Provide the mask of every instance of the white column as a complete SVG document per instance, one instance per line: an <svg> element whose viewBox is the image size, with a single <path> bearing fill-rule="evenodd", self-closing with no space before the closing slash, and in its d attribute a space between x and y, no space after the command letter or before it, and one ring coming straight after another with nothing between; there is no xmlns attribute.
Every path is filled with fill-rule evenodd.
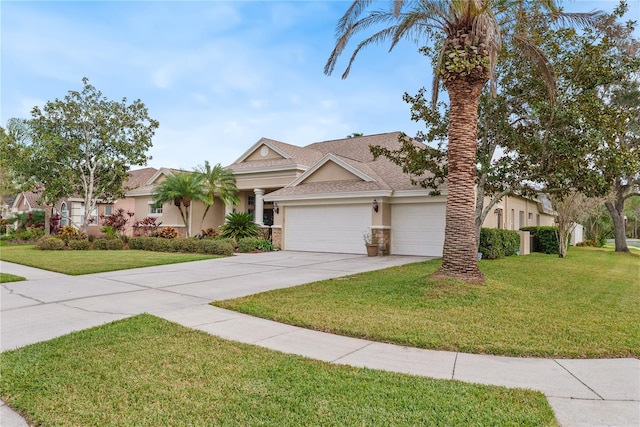
<svg viewBox="0 0 640 427"><path fill-rule="evenodd" d="M233 212L233 204L225 204L225 205L224 213L225 219L227 215ZM225 221L226 223L226 220Z"/></svg>
<svg viewBox="0 0 640 427"><path fill-rule="evenodd" d="M254 189L255 197L254 221L254 222L260 225L263 225L263 204L264 204L263 200L264 190L262 189Z"/></svg>

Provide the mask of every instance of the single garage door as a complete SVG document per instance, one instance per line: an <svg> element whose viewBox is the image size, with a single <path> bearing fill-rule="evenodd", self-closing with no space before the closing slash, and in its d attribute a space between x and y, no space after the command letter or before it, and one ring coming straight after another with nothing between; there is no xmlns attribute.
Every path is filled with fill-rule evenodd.
<svg viewBox="0 0 640 427"><path fill-rule="evenodd" d="M359 205L301 206L291 206L286 208L284 231L285 236L284 249L288 250L345 253L366 254L363 238L363 232L370 230L371 218L371 204Z"/></svg>
<svg viewBox="0 0 640 427"><path fill-rule="evenodd" d="M445 203L436 203L397 204L391 206L392 217L391 222L391 254L396 255L442 256L442 252L444 240L445 218Z"/></svg>

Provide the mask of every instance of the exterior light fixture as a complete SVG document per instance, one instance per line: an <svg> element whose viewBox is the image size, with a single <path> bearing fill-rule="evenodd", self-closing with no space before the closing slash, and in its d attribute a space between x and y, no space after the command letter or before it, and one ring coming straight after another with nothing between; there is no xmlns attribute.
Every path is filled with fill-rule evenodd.
<svg viewBox="0 0 640 427"><path fill-rule="evenodd" d="M274 201L273 205L273 209L276 214L279 214L279 207L276 201L275 203Z"/></svg>
<svg viewBox="0 0 640 427"><path fill-rule="evenodd" d="M372 203L374 212L378 212L379 208L379 207L378 203L376 199L374 199Z"/></svg>

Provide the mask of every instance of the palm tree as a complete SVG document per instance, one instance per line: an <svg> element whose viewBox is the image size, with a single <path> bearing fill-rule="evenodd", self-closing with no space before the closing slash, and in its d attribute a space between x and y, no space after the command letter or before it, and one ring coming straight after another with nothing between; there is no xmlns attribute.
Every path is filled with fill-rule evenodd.
<svg viewBox="0 0 640 427"><path fill-rule="evenodd" d="M168 176L155 187L153 198L155 203L173 203L179 210L186 229L186 236L190 237L189 216L190 206L193 201L205 201L207 196L204 189L202 175L194 173L184 172L179 172Z"/></svg>
<svg viewBox="0 0 640 427"><path fill-rule="evenodd" d="M411 2L393 1L393 10L370 11L367 16L361 17L373 0L355 0L338 23L336 45L325 66L325 74L332 74L338 59L353 35L375 26L386 26L359 43L353 53L342 78L346 78L359 51L366 46L390 40L392 49L402 39L442 43L434 72L433 99L435 103L441 81L449 94L448 171L445 236L442 266L434 276L459 278L474 283L482 283L485 279L478 268L474 221L478 107L480 93L487 82L491 80L491 89L495 93L494 68L504 40L511 46L521 48L537 67L548 83L552 100L555 87L553 70L543 54L528 34L528 22L540 22L535 18L544 15L550 19L591 24L599 12L580 14L564 14L553 0L423 0Z"/></svg>
<svg viewBox="0 0 640 427"><path fill-rule="evenodd" d="M239 204L240 200L237 196L238 190L235 178L232 171L222 167L219 163L212 167L208 161L205 161L204 166L198 166L196 172L202 176L204 186L206 194L206 198L204 202L206 206L201 220L200 229L210 208L213 204L216 196L220 198L225 205Z"/></svg>

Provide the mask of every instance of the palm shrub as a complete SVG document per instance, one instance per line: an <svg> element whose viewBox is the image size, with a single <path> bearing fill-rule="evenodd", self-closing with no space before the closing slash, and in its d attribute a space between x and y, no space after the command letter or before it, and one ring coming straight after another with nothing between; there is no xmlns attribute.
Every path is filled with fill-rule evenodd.
<svg viewBox="0 0 640 427"><path fill-rule="evenodd" d="M229 214L225 217L226 223L220 227L221 236L232 238L238 241L243 238L252 237L254 238L259 236L261 230L260 226L253 221L253 215L245 212L234 212Z"/></svg>

